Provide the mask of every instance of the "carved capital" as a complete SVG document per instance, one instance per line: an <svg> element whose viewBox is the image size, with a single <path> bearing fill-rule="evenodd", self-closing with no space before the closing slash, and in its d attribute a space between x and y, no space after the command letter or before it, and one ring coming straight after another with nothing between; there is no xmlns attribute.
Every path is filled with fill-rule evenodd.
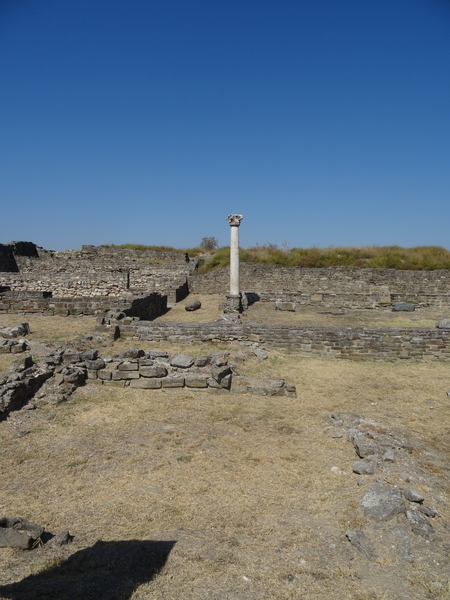
<svg viewBox="0 0 450 600"><path fill-rule="evenodd" d="M243 218L243 215L233 214L227 217L228 222L231 227L239 227L240 223Z"/></svg>

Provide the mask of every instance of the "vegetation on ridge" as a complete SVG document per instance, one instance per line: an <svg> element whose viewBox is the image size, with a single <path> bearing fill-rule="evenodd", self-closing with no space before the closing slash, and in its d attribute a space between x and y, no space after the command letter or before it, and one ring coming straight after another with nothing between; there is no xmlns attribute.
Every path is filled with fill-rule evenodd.
<svg viewBox="0 0 450 600"><path fill-rule="evenodd" d="M282 249L272 244L268 244L240 250L240 262L263 264L276 264L284 266L295 266L311 268L342 266L411 270L425 270L450 269L450 252L445 248L438 246L421 246L410 248L403 248L399 246L383 246L354 247L304 248ZM229 265L229 247L221 247L214 254L211 259L203 264L198 270L203 273Z"/></svg>

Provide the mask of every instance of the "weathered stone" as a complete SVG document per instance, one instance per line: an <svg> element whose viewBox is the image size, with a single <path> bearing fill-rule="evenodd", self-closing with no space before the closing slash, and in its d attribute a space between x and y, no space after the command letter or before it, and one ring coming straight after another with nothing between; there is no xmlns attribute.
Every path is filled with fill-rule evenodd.
<svg viewBox="0 0 450 600"><path fill-rule="evenodd" d="M81 362L81 353L77 352L65 352L63 356L63 364L67 365L68 364L74 364L80 362Z"/></svg>
<svg viewBox="0 0 450 600"><path fill-rule="evenodd" d="M96 370L87 370L87 379L90 380L96 380L98 379L97 372Z"/></svg>
<svg viewBox="0 0 450 600"><path fill-rule="evenodd" d="M160 389L162 386L162 380L157 378L139 378L141 379L131 381L130 387L142 389Z"/></svg>
<svg viewBox="0 0 450 600"><path fill-rule="evenodd" d="M120 353L119 356L120 359L136 359L145 356L145 352L141 349L137 348L130 348Z"/></svg>
<svg viewBox="0 0 450 600"><path fill-rule="evenodd" d="M395 454L393 449L389 449L383 454L382 459L382 461L385 462L395 462Z"/></svg>
<svg viewBox="0 0 450 600"><path fill-rule="evenodd" d="M137 362L124 362L118 365L118 370L123 371L137 371L139 370L139 366Z"/></svg>
<svg viewBox="0 0 450 600"><path fill-rule="evenodd" d="M196 300L186 304L185 309L187 311L195 311L201 308L201 302L197 300Z"/></svg>
<svg viewBox="0 0 450 600"><path fill-rule="evenodd" d="M13 342L10 347L11 354L12 353L19 353L23 352L27 350L27 344L24 342Z"/></svg>
<svg viewBox="0 0 450 600"><path fill-rule="evenodd" d="M28 368L29 368L33 365L33 361L31 356L27 355L15 359L10 365L7 370L9 372L21 372Z"/></svg>
<svg viewBox="0 0 450 600"><path fill-rule="evenodd" d="M396 304L392 307L392 311L396 312L400 311L411 312L415 311L415 305L413 304L408 303L404 302L401 302Z"/></svg>
<svg viewBox="0 0 450 600"><path fill-rule="evenodd" d="M139 372L142 377L155 377L162 378L167 376L167 368L157 365L152 366L139 366Z"/></svg>
<svg viewBox="0 0 450 600"><path fill-rule="evenodd" d="M441 329L450 329L450 318L444 318L437 322L435 327Z"/></svg>
<svg viewBox="0 0 450 600"><path fill-rule="evenodd" d="M140 376L138 371L127 371L116 370L112 371L112 381L128 380L132 380L139 379Z"/></svg>
<svg viewBox="0 0 450 600"><path fill-rule="evenodd" d="M254 353L255 355L258 360L265 360L268 358L268 354L267 353L263 348L259 347L258 346L255 350L254 348Z"/></svg>
<svg viewBox="0 0 450 600"><path fill-rule="evenodd" d="M31 549L34 542L33 537L28 534L18 531L12 528L4 528L0 527L0 547L5 548Z"/></svg>
<svg viewBox="0 0 450 600"><path fill-rule="evenodd" d="M0 327L0 336L11 339L11 338L15 338L24 337L30 333L29 323L22 323L6 327Z"/></svg>
<svg viewBox="0 0 450 600"><path fill-rule="evenodd" d="M434 528L425 517L415 511L407 510L406 515L411 525L412 532L417 535L431 542L435 540L435 532Z"/></svg>
<svg viewBox="0 0 450 600"><path fill-rule="evenodd" d="M357 453L360 458L365 458L371 456L376 456L380 454L380 449L376 444L369 442L365 436L361 435L356 435L353 440L353 444L355 449Z"/></svg>
<svg viewBox="0 0 450 600"><path fill-rule="evenodd" d="M208 365L210 361L210 357L206 356L199 356L201 357L196 357L194 361L194 366L199 367L204 367Z"/></svg>
<svg viewBox="0 0 450 600"><path fill-rule="evenodd" d="M103 359L101 358L97 358L99 359L89 360L85 360L85 364L88 370L95 371L102 369L105 367L105 363Z"/></svg>
<svg viewBox="0 0 450 600"><path fill-rule="evenodd" d="M284 386L284 380L280 378L272 377L274 378L267 377L258 379L254 378L248 378L248 392L255 395L270 396L278 396L285 395Z"/></svg>
<svg viewBox="0 0 450 600"><path fill-rule="evenodd" d="M211 376L219 382L220 382L222 378L231 373L230 367L228 365L220 367L216 366L212 366L211 369Z"/></svg>
<svg viewBox="0 0 450 600"><path fill-rule="evenodd" d="M391 519L399 513L405 511L405 506L403 498L399 491L387 487L379 484L375 484L365 494L360 503L364 510L365 516L378 521L386 521Z"/></svg>
<svg viewBox="0 0 450 600"><path fill-rule="evenodd" d="M397 527L392 529L389 533L397 554L401 559L407 562L414 562L414 557L412 553L411 546L410 536L407 530Z"/></svg>
<svg viewBox="0 0 450 600"><path fill-rule="evenodd" d="M81 353L81 360L84 361L94 361L97 359L98 355L98 351L96 350L88 350Z"/></svg>
<svg viewBox="0 0 450 600"><path fill-rule="evenodd" d="M60 547L69 543L72 541L73 537L69 532L68 530L67 530L56 533L47 543L46 546L52 547L53 546Z"/></svg>
<svg viewBox="0 0 450 600"><path fill-rule="evenodd" d="M194 363L194 359L190 356L182 354L176 354L172 359L169 364L174 367L183 368L187 368L191 367Z"/></svg>
<svg viewBox="0 0 450 600"><path fill-rule="evenodd" d="M408 489L404 490L404 497L411 502L417 503L421 504L424 500L424 496L417 491L413 489Z"/></svg>
<svg viewBox="0 0 450 600"><path fill-rule="evenodd" d="M161 380L162 382L162 387L165 388L175 388L184 387L185 382L183 377L171 376L173 377L165 377Z"/></svg>
<svg viewBox="0 0 450 600"><path fill-rule="evenodd" d="M376 559L375 553L371 547L367 538L363 531L356 530L346 530L346 536L351 543L353 545L365 555L367 559L372 561Z"/></svg>
<svg viewBox="0 0 450 600"><path fill-rule="evenodd" d="M434 518L440 514L432 507L428 506L420 506L419 505L418 510L419 511L428 517L433 518Z"/></svg>
<svg viewBox="0 0 450 600"><path fill-rule="evenodd" d="M296 303L294 302L287 302L279 300L278 299L275 303L275 308L276 310L285 311L290 311L294 312L296 309Z"/></svg>
<svg viewBox="0 0 450 600"><path fill-rule="evenodd" d="M373 475L375 471L374 466L373 464L368 463L364 461L357 461L353 462L352 467L353 472L359 474L364 475Z"/></svg>
<svg viewBox="0 0 450 600"><path fill-rule="evenodd" d="M168 358L169 354L165 351L159 350L150 350L144 355L147 357L151 359L160 358Z"/></svg>
<svg viewBox="0 0 450 600"><path fill-rule="evenodd" d="M207 379L208 379L206 375L194 374L190 374L185 376L185 386L191 388L206 388L207 386Z"/></svg>
<svg viewBox="0 0 450 600"><path fill-rule="evenodd" d="M99 379L104 380L111 380L112 376L112 371L104 369L97 371L98 377Z"/></svg>

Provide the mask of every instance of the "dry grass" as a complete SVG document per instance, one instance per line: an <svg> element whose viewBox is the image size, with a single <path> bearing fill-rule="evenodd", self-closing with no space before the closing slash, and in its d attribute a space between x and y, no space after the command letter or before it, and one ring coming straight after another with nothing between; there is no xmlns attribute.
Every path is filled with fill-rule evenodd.
<svg viewBox="0 0 450 600"><path fill-rule="evenodd" d="M184 300L171 307L166 314L156 319L156 321L185 321L189 322L214 321L218 319L223 311L219 309L219 305L224 302L224 296L219 294L214 295L190 295ZM195 311L186 311L185 306L195 300L201 300L201 308Z"/></svg>
<svg viewBox="0 0 450 600"><path fill-rule="evenodd" d="M70 316L66 317L58 316L46 316L30 314L0 314L0 326L9 326L24 322L29 322L31 332L26 338L34 340L65 341L73 341L87 334L94 334L95 322L95 317L91 316Z"/></svg>
<svg viewBox="0 0 450 600"><path fill-rule="evenodd" d="M372 576L365 580L366 560L345 540L344 531L351 526L361 526L354 511L362 494L350 466L356 455L345 439L332 439L327 414L333 411L351 411L386 421L436 445L449 433L447 390L450 386L448 364L353 362L291 356L271 352L268 362L249 361L242 370L254 376L278 375L297 384L298 399L209 394L202 391L176 390L153 391L90 386L79 388L70 403L15 414L0 425L2 455L1 494L2 514L18 514L53 530L68 529L76 536L72 545L60 550L55 560L45 548L26 554L5 550L0 553L0 585L17 581L30 572L40 572L79 549L89 547L98 540L177 540L165 567L155 579L136 588L132 599L295 599L377 600L406 597L421 598L408 583L415 579L428 589L440 573L418 574L415 565L401 564L391 554L371 566ZM203 355L217 346L163 344L164 349ZM31 434L17 440L13 437L18 428L28 428ZM113 353L133 344L121 341L114 344ZM331 472L331 466L338 466L348 473L345 477ZM56 419L47 421L50 412L56 412ZM234 351L235 347L224 344L219 347ZM432 411L426 401L435 398Z"/></svg>
<svg viewBox="0 0 450 600"><path fill-rule="evenodd" d="M446 269L450 268L450 253L447 249L437 246L425 246L406 248L395 246L382 247L378 246L363 247L295 248L290 249L286 246L282 249L273 244L267 244L240 250L240 262L259 264L276 264L284 266L312 268L322 268L336 266L347 266L373 268L391 268L405 270L423 270ZM205 272L229 265L229 247L222 247L215 252L210 260L201 265L199 272Z"/></svg>

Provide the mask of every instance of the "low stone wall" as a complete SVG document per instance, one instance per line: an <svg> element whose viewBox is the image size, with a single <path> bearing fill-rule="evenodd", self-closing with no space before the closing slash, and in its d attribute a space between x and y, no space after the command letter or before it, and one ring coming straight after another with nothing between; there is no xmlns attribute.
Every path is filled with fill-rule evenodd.
<svg viewBox="0 0 450 600"><path fill-rule="evenodd" d="M276 265L261 265L243 263L240 270L241 290L256 294L261 302L274 302L279 299L284 301L295 302L299 305L314 305L332 308L383 308L400 301L406 301L421 306L450 307L450 270L422 271L403 271L391 269L370 269L354 267L337 267L312 269L296 267L284 267ZM229 288L229 267L204 274L191 274L189 278L190 291L199 294L226 294Z"/></svg>
<svg viewBox="0 0 450 600"><path fill-rule="evenodd" d="M267 347L289 353L335 358L383 360L390 359L437 359L448 360L450 356L450 330L430 328L386 328L364 327L337 327L286 325L272 325L252 323L238 324L217 321L208 323L158 322L136 322L125 325L119 325L121 336L157 342L174 342L187 343L195 341L207 341L220 342L237 340L242 341L259 341ZM96 331L108 331L108 325L99 325Z"/></svg>
<svg viewBox="0 0 450 600"><path fill-rule="evenodd" d="M117 311L124 312L127 316L136 317L140 319L151 320L164 313L167 309L167 297L158 293L135 295L128 294L121 297L98 297L70 296L54 297L50 294L33 292L5 292L0 294L0 314L6 313L15 314L37 314L66 316L71 315L93 315L102 314L108 311Z"/></svg>

